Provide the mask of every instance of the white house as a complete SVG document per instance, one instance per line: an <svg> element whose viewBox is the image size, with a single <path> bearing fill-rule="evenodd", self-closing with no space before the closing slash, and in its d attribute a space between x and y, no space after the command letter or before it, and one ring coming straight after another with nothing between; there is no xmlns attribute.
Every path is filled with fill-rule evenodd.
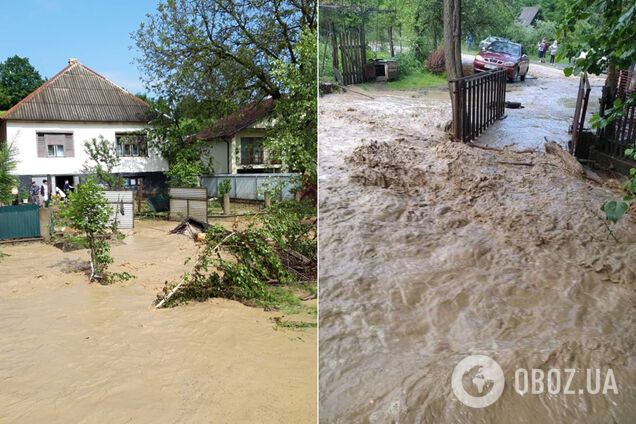
<svg viewBox="0 0 636 424"><path fill-rule="evenodd" d="M196 138L208 142L208 147L204 151L202 159L205 164L211 159L215 174L268 173L283 172L283 165L269 157L268 152L264 147L263 142L272 123L270 118L274 105L273 99L269 98L252 104L218 121L211 127L203 130L196 134Z"/></svg>
<svg viewBox="0 0 636 424"><path fill-rule="evenodd" d="M84 149L84 142L102 136L115 144L122 163L113 171L124 177L127 186L133 188L143 183L145 191L159 188L165 184L165 172L168 168L167 162L155 151L147 146L146 129L151 118L151 110L147 103L72 58L65 68L5 113L0 120L0 139L12 144L16 151L17 167L15 174L19 176L21 185L27 188L33 180L40 184L46 178L52 187L63 187L65 179L76 185L82 175L82 169L88 158Z"/></svg>

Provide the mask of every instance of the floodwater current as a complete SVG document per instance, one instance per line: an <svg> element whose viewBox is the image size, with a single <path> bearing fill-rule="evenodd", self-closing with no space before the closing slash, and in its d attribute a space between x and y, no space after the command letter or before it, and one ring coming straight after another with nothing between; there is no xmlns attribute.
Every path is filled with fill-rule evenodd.
<svg viewBox="0 0 636 424"><path fill-rule="evenodd" d="M450 118L448 99L430 93L377 91L322 96L319 109L320 129L320 421L326 423L512 423L636 423L636 222L629 218L612 228L617 242L609 234L598 208L608 199L620 193L567 172L557 157L543 152L544 135L564 143L571 109L556 116L536 108L538 90L558 85L557 77L535 71L539 79L525 87L518 83L511 87L510 100L525 102L528 108L507 111L509 117L478 143L534 151L526 153L486 150L450 142L441 129ZM487 408L469 408L454 396L451 385L452 369L465 357L478 354L488 356L500 364L506 381L501 397ZM561 379L567 379L566 368L575 370L570 390L521 395L515 389L515 370L561 370ZM586 391L585 370L599 368L604 379L611 368L618 390L594 395ZM572 104L579 81L565 82L562 91L546 98L548 111ZM513 138L508 131L535 114L554 121L547 131L530 128Z"/></svg>

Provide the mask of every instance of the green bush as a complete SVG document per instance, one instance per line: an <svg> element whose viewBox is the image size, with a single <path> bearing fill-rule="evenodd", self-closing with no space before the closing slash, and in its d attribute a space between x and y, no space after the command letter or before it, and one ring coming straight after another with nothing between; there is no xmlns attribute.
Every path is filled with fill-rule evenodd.
<svg viewBox="0 0 636 424"><path fill-rule="evenodd" d="M398 63L399 67L399 72L402 77L423 71L423 66L422 62L418 60L412 52L405 53L398 53L395 58Z"/></svg>
<svg viewBox="0 0 636 424"><path fill-rule="evenodd" d="M555 39L556 33L556 23L549 21L539 21L533 26L525 26L515 23L507 27L504 36L511 41L522 44L525 48L528 55L532 57L537 55L537 45L544 37L548 42L549 45Z"/></svg>
<svg viewBox="0 0 636 424"><path fill-rule="evenodd" d="M219 197L223 197L224 195L229 193L231 189L231 180L227 178L225 179L224 179L218 183L218 187Z"/></svg>
<svg viewBox="0 0 636 424"><path fill-rule="evenodd" d="M203 170L200 161L194 161L190 160L183 155L179 155L176 162L171 165L170 168L166 174L168 178L168 182L171 187L179 187L194 188L199 186L199 182L198 177L202 174Z"/></svg>

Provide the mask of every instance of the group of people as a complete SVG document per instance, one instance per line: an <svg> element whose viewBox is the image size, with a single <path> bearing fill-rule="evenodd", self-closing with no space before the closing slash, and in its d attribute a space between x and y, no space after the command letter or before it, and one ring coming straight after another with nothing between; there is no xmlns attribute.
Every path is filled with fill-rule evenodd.
<svg viewBox="0 0 636 424"><path fill-rule="evenodd" d="M550 46L547 41L544 37L537 45L538 51L538 57L541 63L545 63L545 57L548 49L550 53L550 63L553 64L555 63L555 57L557 53L559 47L556 38Z"/></svg>
<svg viewBox="0 0 636 424"><path fill-rule="evenodd" d="M40 205L48 208L51 197L49 191L49 187L48 182L45 178L42 183L42 185L38 185L35 181L32 181L31 186L29 190L29 203ZM64 181L63 190L56 186L55 189L55 195L59 196L61 199L65 199L69 193L73 188L70 184L68 180Z"/></svg>

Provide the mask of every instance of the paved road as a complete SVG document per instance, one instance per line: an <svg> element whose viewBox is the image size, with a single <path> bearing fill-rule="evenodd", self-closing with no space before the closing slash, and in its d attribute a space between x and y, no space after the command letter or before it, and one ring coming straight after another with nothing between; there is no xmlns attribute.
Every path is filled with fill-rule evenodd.
<svg viewBox="0 0 636 424"><path fill-rule="evenodd" d="M578 77L565 77L562 71L550 65L532 64L530 68L525 82L508 83L506 91L506 101L521 102L523 109L506 109L506 114L504 119L497 122L476 140L476 144L498 147L511 147L517 149L543 149L544 138L557 141L565 148L570 137L568 131L573 118L579 81ZM591 77L592 89L588 111L588 116L598 109L598 101L603 83L603 78ZM463 55L464 62L472 62L472 56Z"/></svg>

